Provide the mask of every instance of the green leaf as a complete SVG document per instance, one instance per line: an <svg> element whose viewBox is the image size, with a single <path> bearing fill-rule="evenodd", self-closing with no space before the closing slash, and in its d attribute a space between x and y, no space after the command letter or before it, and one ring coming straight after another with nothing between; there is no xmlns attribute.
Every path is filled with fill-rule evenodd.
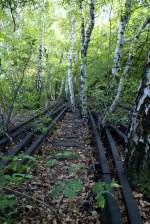
<svg viewBox="0 0 150 224"><path fill-rule="evenodd" d="M64 193L65 197L73 199L71 198L73 198L77 196L77 194L83 190L83 185L81 181L76 179L70 179L69 181L65 181L59 182L53 186L53 188L50 194L52 197L57 198L60 194Z"/></svg>
<svg viewBox="0 0 150 224"><path fill-rule="evenodd" d="M66 183L64 191L64 195L69 198L73 198L77 196L77 193L81 192L83 189L83 185L81 181L76 179L72 179L70 180Z"/></svg>
<svg viewBox="0 0 150 224"><path fill-rule="evenodd" d="M12 175L12 176L16 177L20 177L26 179L31 179L29 180L33 179L33 176L28 174L16 173Z"/></svg>
<svg viewBox="0 0 150 224"><path fill-rule="evenodd" d="M47 162L48 166L53 167L57 165L58 163L59 162L55 159L51 159L53 160L50 160Z"/></svg>
<svg viewBox="0 0 150 224"><path fill-rule="evenodd" d="M74 159L75 159L79 156L75 153L70 151L63 151L65 152L60 152L55 154L54 157L57 159L71 159L69 160Z"/></svg>
<svg viewBox="0 0 150 224"><path fill-rule="evenodd" d="M64 188L64 183L62 182L57 182L59 183L55 184L51 192L50 191L50 196L54 198L56 198L63 192Z"/></svg>
<svg viewBox="0 0 150 224"><path fill-rule="evenodd" d="M121 186L115 182L112 182L111 185L112 188L120 188Z"/></svg>
<svg viewBox="0 0 150 224"><path fill-rule="evenodd" d="M12 194L10 195L0 194L0 211L4 211L4 210L9 208L13 208L13 207L16 203L16 197Z"/></svg>
<svg viewBox="0 0 150 224"><path fill-rule="evenodd" d="M104 191L104 184L105 183L99 182L95 184L92 189L94 193L98 193Z"/></svg>
<svg viewBox="0 0 150 224"><path fill-rule="evenodd" d="M83 167L79 164L74 164L70 166L68 170L69 170L69 174L74 174L78 172L82 173L81 172L83 171Z"/></svg>
<svg viewBox="0 0 150 224"><path fill-rule="evenodd" d="M105 199L103 195L101 194L100 193L97 197L97 201L98 205L100 208L104 208L105 206Z"/></svg>

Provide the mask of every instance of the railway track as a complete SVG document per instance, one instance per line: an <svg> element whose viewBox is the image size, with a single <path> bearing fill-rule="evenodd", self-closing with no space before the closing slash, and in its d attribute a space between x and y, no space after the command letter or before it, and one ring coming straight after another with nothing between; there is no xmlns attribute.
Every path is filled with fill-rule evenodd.
<svg viewBox="0 0 150 224"><path fill-rule="evenodd" d="M132 190L128 181L124 166L122 159L120 155L120 145L123 145L126 140L125 134L118 128L108 125L104 127L100 127L100 119L98 119L97 114L93 114L89 111L89 118L91 129L93 135L93 139L96 145L96 150L94 152L96 160L95 167L95 179L93 176L93 183L96 179L96 182L100 181L104 182L108 184L114 181L119 183L121 187L117 189L112 190L111 194L105 193L106 204L105 208L101 210L98 214L98 220L100 216L100 223L105 224L142 224L143 222L139 212L138 207L132 193ZM16 145L13 149L8 152L5 156L11 158L22 153L26 156L32 156L37 153L48 134L52 133L56 123L62 119L68 107L66 103L56 108L52 111L54 112L48 115L52 117L52 121L47 125L47 129L42 133L38 135L35 134L33 130L29 131L27 135L23 138L21 142ZM70 123L69 119L65 120L64 118L64 126L62 126L58 136L52 144L52 149L59 151L62 147L66 148L70 148L70 151L80 148L82 152L84 146L82 149L82 144L80 145L75 141L74 143L74 133L78 134L78 129L80 129L80 123L77 118L73 115L77 120L75 126L75 122L74 118ZM11 163L11 159L5 159L0 161L0 167L3 168ZM21 166L27 163L29 158L24 157L17 162L17 167ZM45 164L45 156L42 163ZM91 195L92 199L95 203L95 199L93 200L93 194ZM84 127L82 123L82 127L84 131ZM79 135L76 140L78 141ZM44 153L47 155L46 150Z"/></svg>
<svg viewBox="0 0 150 224"><path fill-rule="evenodd" d="M51 110L50 111L48 114L52 119L51 123L50 121L45 131L39 135L35 134L34 130L29 131L25 137L17 144L16 144L14 148L9 150L6 154L3 155L6 159L1 160L0 162L0 166L1 168L7 166L11 161L12 160L8 158L11 158L17 155L22 152L23 152L24 155L32 155L38 152L39 147L40 147L44 140L47 136L49 134L52 132L54 127L58 121L62 118L65 113L67 109L67 105L65 104L64 104L59 107ZM27 159L23 159L19 161L18 164L19 165L23 164L27 162Z"/></svg>
<svg viewBox="0 0 150 224"><path fill-rule="evenodd" d="M106 183L110 183L114 180L118 182L122 186L118 190L111 192L116 196L114 197L108 194L105 194L106 204L105 208L101 210L101 218L103 224L128 224L126 223L135 224L142 224L143 222L136 202L132 193L132 190L128 181L125 169L118 149L119 145L116 140L117 138L124 142L126 141L126 137L124 133L117 128L115 128L112 126L106 126L101 129L100 124L97 117L90 112L89 113L89 120L93 136L93 139L96 146L96 156L98 163L98 170L97 181L102 181ZM115 140L113 137L114 132L116 136Z"/></svg>
<svg viewBox="0 0 150 224"><path fill-rule="evenodd" d="M16 126L10 130L9 129L8 134L16 144L17 137L19 139L23 137L24 139L24 135L33 129L36 124L39 117L41 118L43 116L50 116L56 113L59 108L60 106L61 108L61 104L58 100L58 102L56 102L40 113L37 114L26 121ZM10 142L10 138L9 138L6 136L1 136L0 141L0 147L8 145Z"/></svg>

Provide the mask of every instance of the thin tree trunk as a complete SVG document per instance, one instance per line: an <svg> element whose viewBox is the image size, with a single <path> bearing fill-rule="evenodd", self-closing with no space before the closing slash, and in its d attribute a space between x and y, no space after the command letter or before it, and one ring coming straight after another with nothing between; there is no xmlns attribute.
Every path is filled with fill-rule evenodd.
<svg viewBox="0 0 150 224"><path fill-rule="evenodd" d="M49 69L48 58L48 54L46 51L46 67L45 80L45 86L46 90L45 88L46 94L46 100L45 105L47 109L48 103L48 79Z"/></svg>
<svg viewBox="0 0 150 224"><path fill-rule="evenodd" d="M120 60L122 55L122 51L124 44L124 33L127 25L130 18L131 8L131 0L125 0L125 11L123 15L121 17L119 24L118 30L117 43L114 56L113 61L112 74L113 78L120 70Z"/></svg>
<svg viewBox="0 0 150 224"><path fill-rule="evenodd" d="M129 53L125 68L124 69L123 73L120 79L117 91L117 93L113 102L109 108L106 114L103 119L103 123L105 123L105 121L108 115L114 111L118 105L120 101L120 99L123 93L124 89L125 82L129 73L134 57L134 51L136 50L132 47L129 51ZM132 40L133 43L138 40L141 34L145 29L146 27L150 22L150 18L148 17L144 22L144 23Z"/></svg>
<svg viewBox="0 0 150 224"><path fill-rule="evenodd" d="M87 117L87 94L86 96L87 88L87 80L86 63L86 57L89 44L92 32L94 28L94 16L95 0L91 0L90 3L90 21L87 30L85 30L85 24L83 12L84 11L83 6L83 1L81 4L81 17L82 21L81 28L81 40L82 44L81 55L81 62L79 78L78 91L79 98L80 104L80 109L82 117Z"/></svg>
<svg viewBox="0 0 150 224"><path fill-rule="evenodd" d="M6 126L6 131L8 128L8 127L12 114L14 107L14 105L16 101L18 94L19 91L23 83L26 69L30 60L31 54L27 61L22 72L22 76L20 80L18 85L14 91L14 95L13 96L11 105L10 105L8 114L5 126Z"/></svg>
<svg viewBox="0 0 150 224"><path fill-rule="evenodd" d="M4 128L4 116L2 111L0 107L0 134L3 132Z"/></svg>
<svg viewBox="0 0 150 224"><path fill-rule="evenodd" d="M51 99L54 100L56 99L56 81L55 80L51 80Z"/></svg>
<svg viewBox="0 0 150 224"><path fill-rule="evenodd" d="M42 11L41 26L40 44L39 49L37 64L37 70L36 85L36 89L40 96L41 93L42 83L42 58L43 54L44 42L44 22L45 6L45 0L42 0Z"/></svg>
<svg viewBox="0 0 150 224"><path fill-rule="evenodd" d="M127 146L128 152L128 161L129 175L134 183L135 178L140 178L140 179L147 176L149 172L150 164L150 53L149 51L148 58L148 62L146 66L145 71L142 77L142 81L139 89L137 97L136 96L135 106L133 110L131 120L131 124L128 135L128 142Z"/></svg>
<svg viewBox="0 0 150 224"><path fill-rule="evenodd" d="M72 21L72 47L69 52L68 57L68 72L67 76L68 80L69 92L70 98L71 108L72 112L75 112L75 104L74 89L74 84L73 80L74 80L73 76L72 63L74 55L75 41L75 16L73 16Z"/></svg>
<svg viewBox="0 0 150 224"><path fill-rule="evenodd" d="M60 93L60 97L61 97L65 98L66 96L65 88L66 84L66 82L65 78L62 78L61 83Z"/></svg>

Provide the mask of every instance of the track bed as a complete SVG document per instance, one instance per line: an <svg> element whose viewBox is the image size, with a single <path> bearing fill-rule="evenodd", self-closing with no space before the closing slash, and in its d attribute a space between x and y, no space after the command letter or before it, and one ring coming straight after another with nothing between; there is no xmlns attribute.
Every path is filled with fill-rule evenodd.
<svg viewBox="0 0 150 224"><path fill-rule="evenodd" d="M33 142L35 146L31 145L27 149L25 154L30 155L37 154L34 166L30 169L29 174L32 175L32 179L19 186L12 186L4 190L9 193L12 191L17 196L17 211L14 223L26 224L24 223L61 224L77 223L80 224L136 224L144 223L148 224L149 219L149 215L148 211L149 203L144 201L140 195L140 201L138 194L132 191L124 171L124 167L120 158L121 147L119 152L117 151L118 143L116 145L116 140L120 133L116 132L114 133L114 129L110 127L104 128L100 136L97 124L91 125L91 131L86 123L80 118L78 110L73 114L69 112L65 113L65 108L61 110L54 119L57 123L56 130L52 134L50 132L39 138L39 140ZM121 188L112 191L114 197L108 194L105 195L106 205L105 209L99 209L96 200L95 195L92 190L95 182L102 181L109 184L112 180L120 183ZM82 190L78 192L73 198L68 198L64 192L64 185L71 181L80 181ZM60 193L55 197L52 196L53 189L61 183ZM125 139L122 137L118 145L122 145ZM91 123L96 121L94 117L90 115ZM94 144L90 141L93 133ZM23 164L27 160L22 160L19 165ZM64 120L60 121L64 114L65 114ZM56 162L51 167L51 161ZM144 209L140 203L145 203ZM132 213L134 213L134 219L132 219ZM72 186L67 189L70 190Z"/></svg>

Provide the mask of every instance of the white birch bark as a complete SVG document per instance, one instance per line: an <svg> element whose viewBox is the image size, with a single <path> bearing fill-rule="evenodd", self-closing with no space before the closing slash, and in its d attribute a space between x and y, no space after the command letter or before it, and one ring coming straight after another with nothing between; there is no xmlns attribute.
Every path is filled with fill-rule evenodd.
<svg viewBox="0 0 150 224"><path fill-rule="evenodd" d="M54 100L56 99L56 81L55 80L51 80L51 99Z"/></svg>
<svg viewBox="0 0 150 224"><path fill-rule="evenodd" d="M142 77L142 80L135 103L131 118L131 124L128 135L128 142L127 146L128 150L128 167L130 172L129 174L131 178L135 174L138 176L144 175L148 174L147 170L149 169L150 165L150 53L149 51L148 57L148 61L146 66L145 71Z"/></svg>
<svg viewBox="0 0 150 224"><path fill-rule="evenodd" d="M82 44L81 55L81 62L79 78L78 92L80 105L80 109L82 117L87 117L87 94L86 96L87 88L87 80L86 63L86 57L89 44L92 32L94 28L94 16L95 0L90 0L90 21L87 30L85 30L85 24L84 17L83 12L84 14L84 10L83 1L81 4L81 17L82 21L81 28L81 40Z"/></svg>
<svg viewBox="0 0 150 224"><path fill-rule="evenodd" d="M106 117L107 119L108 114L112 113L116 108L118 105L120 101L120 99L123 93L124 89L124 85L130 70L134 57L134 48L132 47L129 51L129 53L125 68L124 69L123 73L120 79L117 91L117 93L113 102L107 112L103 119L103 123L105 123ZM145 21L144 23L138 32L138 35L135 35L133 40L132 41L133 43L137 41L139 38L141 34L144 30L149 23L150 25L150 18L148 17Z"/></svg>
<svg viewBox="0 0 150 224"><path fill-rule="evenodd" d="M42 82L42 58L43 54L44 42L44 24L45 8L45 0L42 0L42 13L41 24L41 28L40 43L38 56L37 63L37 70L36 85L36 89L39 94L41 94Z"/></svg>
<svg viewBox="0 0 150 224"><path fill-rule="evenodd" d="M75 16L73 16L72 19L72 47L69 52L68 57L68 72L67 76L68 80L69 93L70 99L71 108L72 112L75 112L75 103L74 90L73 73L72 66L74 54L75 42Z"/></svg>
<svg viewBox="0 0 150 224"><path fill-rule="evenodd" d="M131 0L125 0L125 11L124 13L121 17L118 28L117 43L114 56L113 61L112 74L113 78L120 70L120 60L122 55L122 51L124 44L124 33L127 25L130 18L131 8Z"/></svg>
<svg viewBox="0 0 150 224"><path fill-rule="evenodd" d="M65 78L62 78L61 83L60 93L60 97L66 97L65 86L66 86L66 82Z"/></svg>
<svg viewBox="0 0 150 224"><path fill-rule="evenodd" d="M46 66L45 79L45 86L46 90L45 88L46 94L46 98L45 105L46 109L48 105L48 91L49 93L48 88L48 78L49 74L48 76L49 72L49 68L48 59L48 54L46 51Z"/></svg>

